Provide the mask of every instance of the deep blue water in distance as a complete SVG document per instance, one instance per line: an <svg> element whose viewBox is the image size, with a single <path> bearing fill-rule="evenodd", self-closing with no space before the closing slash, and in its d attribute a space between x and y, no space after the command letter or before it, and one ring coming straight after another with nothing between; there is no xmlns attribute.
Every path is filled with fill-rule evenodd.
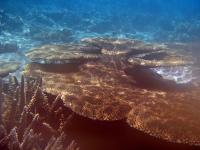
<svg viewBox="0 0 200 150"><path fill-rule="evenodd" d="M112 0L58 0L18 0L20 1L8 0L5 1L1 0L0 5L0 9L11 15L21 17L23 25L22 27L22 31L32 28L33 24L40 26L46 26L51 28L56 26L62 28L70 28L77 39L87 34L99 34L103 35L107 34L113 36L121 36L125 37L129 36L139 38L146 40L161 41L185 41L183 42L192 41L198 41L200 36L200 0L152 0ZM16 30L11 27L8 31Z"/></svg>

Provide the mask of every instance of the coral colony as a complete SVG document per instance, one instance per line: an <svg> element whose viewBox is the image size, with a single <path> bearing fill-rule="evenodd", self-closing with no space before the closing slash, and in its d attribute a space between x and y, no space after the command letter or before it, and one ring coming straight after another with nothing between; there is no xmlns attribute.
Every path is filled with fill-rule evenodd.
<svg viewBox="0 0 200 150"><path fill-rule="evenodd" d="M167 13L168 4L163 6L163 11L156 7L162 5L159 0L155 6L161 14L149 7L150 3L145 4L145 0L140 0L141 4L134 2L134 9L129 6L128 0L123 3L115 2L110 3L105 0L98 0L99 8L89 0L87 4L78 0L75 6L74 1L68 0L67 5L61 0L59 5L43 4L45 0L41 0L41 6L37 0L29 4L18 2L10 5L10 1L0 1L0 150L109 150L150 149L159 150L200 149L200 53L199 49L200 29L199 13L200 3L195 4L199 7L198 11L193 7L199 15L189 14L184 17L179 13L171 15ZM143 12L142 6L149 11L154 11L151 13ZM185 6L184 12L187 13Z"/></svg>
<svg viewBox="0 0 200 150"><path fill-rule="evenodd" d="M166 45L151 44L136 40L121 39L93 38L82 39L81 44L49 45L45 45L32 49L25 54L30 61L24 68L23 75L20 82L14 77L10 77L6 80L1 80L0 96L1 100L1 136L0 144L1 148L16 149L79 149L78 144L65 133L66 129L74 115L79 115L93 120L106 121L110 122L125 119L128 125L149 134L172 142L185 143L196 145L200 145L200 129L199 131L200 120L199 116L200 110L197 106L200 97L199 93L200 87L199 78L187 83L177 83L173 78L166 79L151 68L171 67L191 67L195 70L195 62L190 55L183 55L184 51L179 52L175 52ZM17 63L11 64L1 68L1 76L2 76L17 69Z"/></svg>

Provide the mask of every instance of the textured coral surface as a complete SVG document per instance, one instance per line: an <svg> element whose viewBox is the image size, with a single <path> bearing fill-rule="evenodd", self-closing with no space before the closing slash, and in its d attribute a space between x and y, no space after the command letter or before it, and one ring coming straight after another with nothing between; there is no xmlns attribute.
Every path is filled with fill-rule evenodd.
<svg viewBox="0 0 200 150"><path fill-rule="evenodd" d="M30 64L25 71L25 75L30 76L41 77L43 80L43 87L46 92L55 95L60 95L63 101L65 106L69 108L76 113L82 116L97 120L113 121L116 120L126 119L128 124L133 127L151 135L168 140L172 142L185 143L199 145L200 139L200 131L198 127L200 124L199 112L200 100L199 90L200 88L198 71L195 79L188 83L184 83L180 84L173 80L164 78L151 68L158 68L157 64L150 65L143 65L146 61L146 56L152 55L149 60L150 62L163 63L162 67L192 66L194 69L196 61L192 61L191 55L183 59L182 55L177 52L172 54L167 52L171 50L170 48L156 45L157 49L152 45L147 47L147 44L143 43L144 47L134 48L134 41L109 39L87 39L82 41L90 45L101 48L101 58L96 61L91 61L78 65L78 70L62 72L57 71L49 64L44 67L43 64ZM123 47L125 42L128 48L128 42L130 47L128 52L126 51L129 55L111 55L107 53L103 53L104 48L109 52L114 52L121 49L115 47ZM144 56L139 58L143 61L143 64L137 64L129 62L130 57L136 61L140 55ZM175 61L165 61L166 57ZM64 66L59 66L65 69L71 69ZM50 68L52 69L47 70L44 68ZM120 51L124 52L125 48ZM164 57L160 54L164 53Z"/></svg>

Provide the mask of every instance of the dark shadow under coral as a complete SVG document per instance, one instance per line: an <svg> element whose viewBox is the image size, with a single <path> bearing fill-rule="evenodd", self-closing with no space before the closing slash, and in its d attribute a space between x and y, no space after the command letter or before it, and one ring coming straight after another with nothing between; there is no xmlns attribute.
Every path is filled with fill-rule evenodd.
<svg viewBox="0 0 200 150"><path fill-rule="evenodd" d="M177 84L175 81L171 80L164 79L163 77L155 72L149 68L148 68L137 66L134 67L125 69L125 73L129 76L131 76L134 80L137 87L149 89L154 90L171 91L186 91L192 89L192 85L190 83L182 84Z"/></svg>
<svg viewBox="0 0 200 150"><path fill-rule="evenodd" d="M181 144L172 143L153 137L128 126L128 125L125 121L125 120L109 122L93 120L76 115L74 115L74 116L71 120L71 122L65 129L66 134L70 137L72 137L79 145L81 149L82 150L131 150L135 149L140 150L145 150L149 149L158 150L196 150L200 148L198 147Z"/></svg>

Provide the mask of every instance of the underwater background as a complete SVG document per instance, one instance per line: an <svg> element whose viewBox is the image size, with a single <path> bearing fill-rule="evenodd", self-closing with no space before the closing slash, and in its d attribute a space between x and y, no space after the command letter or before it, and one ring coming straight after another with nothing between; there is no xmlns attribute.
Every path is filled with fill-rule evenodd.
<svg viewBox="0 0 200 150"><path fill-rule="evenodd" d="M44 150L79 150L134 149L152 149L156 150L165 149L179 149L188 150L199 149L200 141L200 100L200 66L200 0L0 0L0 149L17 149L24 150L29 149Z"/></svg>
<svg viewBox="0 0 200 150"><path fill-rule="evenodd" d="M175 42L193 42L199 40L200 32L199 14L200 8L200 2L197 0L168 0L170 1L156 0L153 1L149 0L126 0L122 1L106 0L90 0L86 1L80 0L53 0L49 1L43 0L23 0L16 1L8 0L1 0L0 4L1 14L1 24L0 29L2 42L5 40L7 35L12 34L11 40L18 43L21 47L25 47L23 43L23 39L31 43L71 42L78 40L83 37L94 36L128 37L134 38L138 38L149 41L161 41L167 42L171 41Z"/></svg>
<svg viewBox="0 0 200 150"><path fill-rule="evenodd" d="M80 0L53 0L49 1L45 0L20 0L16 1L12 0L0 0L0 35L1 51L14 51L18 50L22 51L26 51L38 45L54 43L62 43L79 42L81 38L90 37L108 37L127 38L138 39L150 42L173 42L198 43L200 36L200 4L199 0L170 0L166 1L160 0L125 0L121 1L107 0L86 0L88 1ZM25 61L21 56L11 56L11 54L1 54L0 58L6 61L13 58ZM9 50L5 50L5 44L7 44Z"/></svg>

